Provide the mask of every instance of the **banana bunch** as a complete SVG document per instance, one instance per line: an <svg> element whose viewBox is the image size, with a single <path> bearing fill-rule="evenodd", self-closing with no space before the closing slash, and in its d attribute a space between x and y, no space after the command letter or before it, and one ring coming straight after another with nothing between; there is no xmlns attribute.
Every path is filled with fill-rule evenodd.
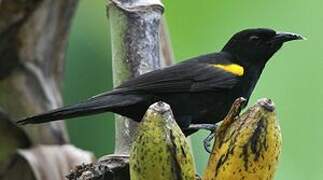
<svg viewBox="0 0 323 180"><path fill-rule="evenodd" d="M217 130L216 130L214 146L208 162L208 166L204 173L203 180L270 180L274 178L274 173L277 167L282 143L282 139L279 125L275 115L274 106L271 100L265 98L260 100L239 117L241 107L245 100L241 98L236 100L227 116Z"/></svg>
<svg viewBox="0 0 323 180"><path fill-rule="evenodd" d="M188 144L184 135L174 119L169 105L159 102L150 106L138 128L134 141L131 148L129 164L130 168L130 174L131 180L195 180L195 168L192 155Z"/></svg>
<svg viewBox="0 0 323 180"><path fill-rule="evenodd" d="M245 102L244 98L239 98L234 103L230 111L226 117L215 131L215 142L209 160L207 168L204 173L203 180L272 180L277 167L282 143L280 128L277 120L274 106L271 100L267 99L262 99L240 116L240 111ZM193 158L185 137L176 123L173 117L169 106L164 103L160 102L152 105L148 110L138 128L137 133L131 148L129 165L131 180L144 180L148 179L161 180L178 180L176 179L191 180L196 179Z"/></svg>

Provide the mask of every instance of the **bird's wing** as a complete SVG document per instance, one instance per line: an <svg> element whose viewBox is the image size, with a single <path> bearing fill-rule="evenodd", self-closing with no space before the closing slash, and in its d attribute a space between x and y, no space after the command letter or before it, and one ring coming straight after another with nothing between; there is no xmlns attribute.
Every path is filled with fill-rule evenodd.
<svg viewBox="0 0 323 180"><path fill-rule="evenodd" d="M95 97L99 97L112 94L127 93L135 92L136 93L173 93L190 92L213 91L228 89L232 88L238 81L240 77L233 73L226 70L215 64L205 63L182 63L170 67L150 72L142 75L138 77L125 82L114 90L97 96Z"/></svg>
<svg viewBox="0 0 323 180"><path fill-rule="evenodd" d="M137 96L138 93L148 94L169 93L185 93L207 91L217 91L231 89L238 82L240 77L234 73L234 67L232 71L221 64L213 64L205 62L189 62L187 63L183 63L163 69L150 72L128 81L119 86L114 90L91 98L83 102L71 106L59 108L49 112L24 119L16 122L20 124L39 123L52 121L65 118L71 118L83 115L88 115L108 111L119 106L132 105L137 103L143 101L144 96Z"/></svg>

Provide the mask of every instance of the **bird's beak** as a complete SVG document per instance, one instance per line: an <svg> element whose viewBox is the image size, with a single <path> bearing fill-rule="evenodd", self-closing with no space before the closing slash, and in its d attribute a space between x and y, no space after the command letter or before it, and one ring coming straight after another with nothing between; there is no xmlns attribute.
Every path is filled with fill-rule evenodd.
<svg viewBox="0 0 323 180"><path fill-rule="evenodd" d="M295 33L285 32L277 32L275 36L272 38L271 42L278 43L282 43L295 40L306 40L306 38L300 35Z"/></svg>

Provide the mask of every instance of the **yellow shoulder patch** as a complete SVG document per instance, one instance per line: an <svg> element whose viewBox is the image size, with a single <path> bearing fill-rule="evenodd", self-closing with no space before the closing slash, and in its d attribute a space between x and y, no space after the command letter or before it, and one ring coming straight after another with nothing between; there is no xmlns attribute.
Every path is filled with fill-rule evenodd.
<svg viewBox="0 0 323 180"><path fill-rule="evenodd" d="M211 66L216 67L222 69L227 72L231 73L237 76L243 76L244 72L244 68L241 66L237 64L214 64Z"/></svg>

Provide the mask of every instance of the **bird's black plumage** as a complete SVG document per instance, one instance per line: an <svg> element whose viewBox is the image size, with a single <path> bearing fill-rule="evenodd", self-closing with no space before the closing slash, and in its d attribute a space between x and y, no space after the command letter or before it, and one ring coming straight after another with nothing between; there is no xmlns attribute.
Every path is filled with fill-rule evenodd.
<svg viewBox="0 0 323 180"><path fill-rule="evenodd" d="M93 114L111 111L131 118L136 121L140 121L149 105L157 101L164 101L171 105L176 120L180 126L184 131L191 124L211 124L222 120L228 111L234 100L239 97L249 98L260 76L265 65L272 55L281 47L284 42L292 40L303 39L298 35L290 33L279 33L270 29L258 28L260 29L249 29L236 33L229 41L220 52L208 54L190 59L176 65L162 69L153 71L127 81L113 90L96 96L74 105L69 106L56 109L43 114L34 116L18 121L19 124L35 124Z"/></svg>

